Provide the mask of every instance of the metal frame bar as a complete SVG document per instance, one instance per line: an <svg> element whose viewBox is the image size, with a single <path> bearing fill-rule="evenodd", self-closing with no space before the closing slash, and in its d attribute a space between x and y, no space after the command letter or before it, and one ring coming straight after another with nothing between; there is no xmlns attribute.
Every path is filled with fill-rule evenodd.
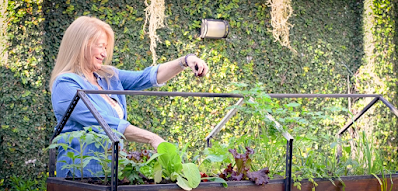
<svg viewBox="0 0 398 191"><path fill-rule="evenodd" d="M78 102L80 99L76 91L76 93L69 106L61 121L56 127L53 135L50 140L50 144L51 144L53 139L60 134L62 130ZM55 165L56 157L56 153L55 149L50 149L49 154L49 175L50 177L54 177L55 175L54 173L56 169Z"/></svg>
<svg viewBox="0 0 398 191"><path fill-rule="evenodd" d="M379 99L381 101L388 107L389 107L390 110L394 113L397 118L398 116L398 112L397 108L396 108L389 102L384 98L380 96Z"/></svg>
<svg viewBox="0 0 398 191"><path fill-rule="evenodd" d="M80 90L78 90L78 94L81 99L91 112L97 120L100 126L103 127L107 135L113 143L117 143L119 142L119 138L113 133L111 129L107 123L95 107L87 96L86 93Z"/></svg>
<svg viewBox="0 0 398 191"><path fill-rule="evenodd" d="M243 96L239 94L216 93L201 93L181 92L172 92L152 91L143 91L123 90L125 91L119 90L78 90L84 92L87 94L115 94L130 95L134 95L155 96L170 96L175 97L173 96L186 97L228 97L239 98L243 98Z"/></svg>
<svg viewBox="0 0 398 191"><path fill-rule="evenodd" d="M213 128L213 129L207 137L206 136L207 147L211 147L210 139L218 133L221 129L233 115L237 112L238 108L234 107L236 108L231 109L217 125L217 126ZM238 101L235 105L235 106L239 106L243 104L243 98L242 98L238 100Z"/></svg>
<svg viewBox="0 0 398 191"><path fill-rule="evenodd" d="M350 127L354 124L355 120L356 121L366 112L379 100L379 97L377 97L373 99L369 104L365 106L365 108L360 111L354 118L341 129L338 133L339 135L343 133Z"/></svg>
<svg viewBox="0 0 398 191"><path fill-rule="evenodd" d="M50 141L50 144L54 138L59 135L73 111L79 100L82 99L85 104L93 114L112 142L112 148L113 152L112 157L112 167L111 191L117 191L117 177L118 163L119 139L111 130L109 126L88 98L86 94L113 94L134 95L157 96L169 96L192 97L220 97L243 98L243 96L238 94L207 93L170 92L146 91L126 91L104 90L77 90L77 91L61 121L56 127L55 131ZM267 94L272 98L330 98L369 97L375 97L360 113L355 116L353 120L346 125L339 131L338 136L343 133L370 108L380 99L398 118L398 110L390 103L379 94ZM291 175L292 171L293 137L287 132L282 132L283 136L287 139L286 154L286 168L285 191L290 191L292 187L292 182ZM56 155L55 149L50 149L49 176L54 177ZM237 112L231 110L223 119L219 126L221 127ZM210 144L210 140L214 135L218 133L220 128L217 127L212 132L211 136L206 137L208 147ZM280 125L269 113L265 116L276 123L276 125ZM237 104L240 105L241 98Z"/></svg>
<svg viewBox="0 0 398 191"><path fill-rule="evenodd" d="M107 123L95 107L87 96L86 93L81 90L78 90L77 93L81 99L91 112L97 120L99 124L104 130L112 142L112 152L111 173L111 189L115 191L117 190L118 182L118 175L117 171L118 163L118 159L119 145L118 147L119 142L119 138L113 133L111 129Z"/></svg>
<svg viewBox="0 0 398 191"><path fill-rule="evenodd" d="M398 110L389 102L383 97L380 95L378 96L376 96L365 108L361 110L361 112L356 115L353 120L352 120L348 123L341 129L340 130L337 134L339 136L341 136L348 128L352 126L355 121L356 121L367 111L380 100L383 104L387 106L396 117L398 117Z"/></svg>
<svg viewBox="0 0 398 191"><path fill-rule="evenodd" d="M285 182L285 191L291 191L292 187L292 158L293 152L292 154L293 148L293 139L289 139L291 140L287 140L286 155L286 170L285 177L286 175Z"/></svg>

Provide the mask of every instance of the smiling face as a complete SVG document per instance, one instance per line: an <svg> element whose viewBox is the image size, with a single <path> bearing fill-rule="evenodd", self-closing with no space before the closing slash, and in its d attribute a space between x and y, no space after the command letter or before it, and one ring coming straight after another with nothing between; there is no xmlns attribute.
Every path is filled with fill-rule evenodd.
<svg viewBox="0 0 398 191"><path fill-rule="evenodd" d="M90 43L88 48L85 52L86 69L90 72L94 72L100 70L106 57L107 57L107 52L108 38L105 32L102 32L101 35Z"/></svg>

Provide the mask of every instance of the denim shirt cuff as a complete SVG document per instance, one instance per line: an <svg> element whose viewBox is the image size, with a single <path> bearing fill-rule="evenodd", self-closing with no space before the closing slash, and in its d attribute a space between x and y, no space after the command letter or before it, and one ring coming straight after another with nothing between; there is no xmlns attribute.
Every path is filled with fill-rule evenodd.
<svg viewBox="0 0 398 191"><path fill-rule="evenodd" d="M128 121L124 120L121 119L118 125L117 130L118 131L122 134L124 134L124 133L126 129L130 124Z"/></svg>
<svg viewBox="0 0 398 191"><path fill-rule="evenodd" d="M167 83L158 84L157 79L157 75L158 69L160 65L155 65L157 66L152 67L150 73L150 80L153 86L156 87L160 87L165 85Z"/></svg>

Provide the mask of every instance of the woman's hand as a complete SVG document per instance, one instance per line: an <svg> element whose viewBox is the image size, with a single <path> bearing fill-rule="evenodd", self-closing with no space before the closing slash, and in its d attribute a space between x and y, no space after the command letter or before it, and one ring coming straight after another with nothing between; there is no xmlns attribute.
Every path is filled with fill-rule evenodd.
<svg viewBox="0 0 398 191"><path fill-rule="evenodd" d="M185 59L187 64L192 70L195 74L195 76L203 77L204 76L208 73L209 69L206 63L201 59L197 57L193 54L190 54L185 57Z"/></svg>
<svg viewBox="0 0 398 191"><path fill-rule="evenodd" d="M156 135L157 136L154 136L150 142L151 146L157 151L157 148L160 143L165 142L166 142L165 140L160 137Z"/></svg>

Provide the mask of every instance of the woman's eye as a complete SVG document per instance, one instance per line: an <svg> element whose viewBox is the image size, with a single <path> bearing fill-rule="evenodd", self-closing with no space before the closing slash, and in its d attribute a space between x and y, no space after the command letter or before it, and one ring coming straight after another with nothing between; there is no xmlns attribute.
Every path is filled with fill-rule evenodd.
<svg viewBox="0 0 398 191"><path fill-rule="evenodd" d="M100 49L107 49L107 47L103 45L98 45L97 47Z"/></svg>

